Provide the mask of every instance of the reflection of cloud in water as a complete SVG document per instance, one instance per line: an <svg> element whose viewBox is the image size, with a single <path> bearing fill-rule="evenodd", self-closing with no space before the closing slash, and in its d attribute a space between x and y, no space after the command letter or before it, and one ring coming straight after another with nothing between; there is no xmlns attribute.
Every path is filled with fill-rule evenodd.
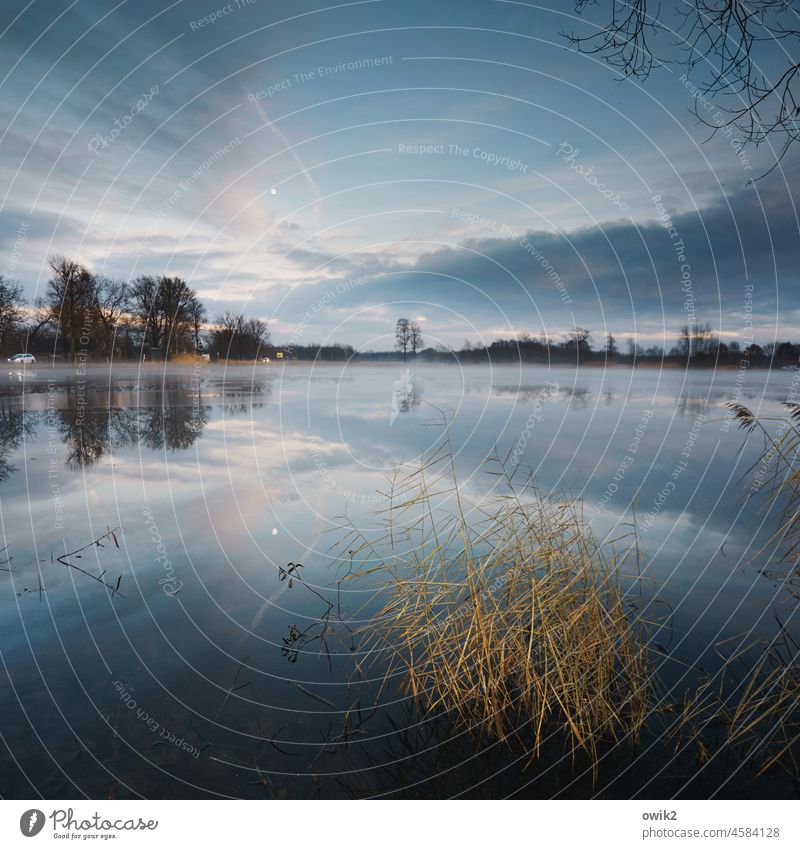
<svg viewBox="0 0 800 849"><path fill-rule="evenodd" d="M526 403L537 400L546 395L548 399L557 402L562 400L577 399L583 402L591 396L590 389L583 387L562 386L551 381L539 384L521 384L517 385L503 384L493 384L491 388L492 394L497 397L514 397L522 403Z"/></svg>
<svg viewBox="0 0 800 849"><path fill-rule="evenodd" d="M359 366L347 370L348 384L342 389L338 367L292 367L255 381L250 373L235 379L207 372L195 384L187 373L180 382L136 375L128 382L115 375L110 389L99 382L87 384L87 406L79 419L75 382L58 383L56 421L71 470L99 469L87 482L99 504L107 497L118 503L135 498L143 485L154 502L166 478L168 498L194 507L208 501L216 524L237 523L258 537L271 504L285 522L317 510L328 518L342 515L346 506L341 489L359 498L381 492L396 463L412 460L430 450L438 435L424 402L427 398L458 414L450 427L460 472L470 490L489 490L495 480L482 472L486 453L496 439L500 452L514 448L535 400L545 394L556 402L553 415L538 423L524 459L545 491L554 486L580 490L588 502L599 497L612 479L644 409L656 409L657 415L614 501L622 514L636 490L641 504L649 504L658 493L685 444L684 429L674 420L702 409L707 397L717 399L720 411L735 385L735 375L580 370L508 367L504 369L416 367L417 380L401 381L410 391L396 392L397 421L389 428L392 393L402 368ZM716 462L709 470L705 466L719 434L714 432L697 444L689 470L663 512L673 520L688 510L693 525L725 523L724 512L708 517L708 503L692 496L699 484L716 494L725 488L730 469ZM49 430L41 424L34 444L32 428L41 421L48 397L43 390L25 394L25 407L40 411L27 418L28 462L43 457ZM0 478L4 464L19 464L20 421L9 398L0 431ZM45 468L32 463L27 481L27 498L19 503L19 513L47 502L49 494ZM76 513L85 481L64 475L60 490ZM764 397L785 397L780 386L791 378L774 374ZM103 477L101 459L114 454L113 479ZM672 534L683 539L690 527L681 522ZM731 434L731 457L741 442ZM425 381L425 398L419 399L420 377ZM18 396L17 385L5 387L9 394ZM30 389L47 389L44 380Z"/></svg>

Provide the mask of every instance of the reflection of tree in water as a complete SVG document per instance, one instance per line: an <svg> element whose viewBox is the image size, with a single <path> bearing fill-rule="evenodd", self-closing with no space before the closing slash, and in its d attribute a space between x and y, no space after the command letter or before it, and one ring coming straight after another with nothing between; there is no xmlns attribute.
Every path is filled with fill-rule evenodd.
<svg viewBox="0 0 800 849"><path fill-rule="evenodd" d="M405 369L401 374L400 379L393 382L393 390L391 404L391 410L390 423L393 422L397 415L403 413L407 413L420 406L422 399L422 391L417 385L409 369Z"/></svg>
<svg viewBox="0 0 800 849"><path fill-rule="evenodd" d="M696 416L705 413L709 405L710 393L697 392L693 393L685 392L678 397L676 407L677 414L683 417L690 416ZM718 397L728 397L723 394L719 393Z"/></svg>
<svg viewBox="0 0 800 849"><path fill-rule="evenodd" d="M78 469L91 466L101 458L108 448L108 425L109 413L105 411L67 409L59 411L59 428L63 441L67 448L65 463L68 469Z"/></svg>
<svg viewBox="0 0 800 849"><path fill-rule="evenodd" d="M202 405L199 393L188 391L183 388L174 387L164 390L161 394L161 405L150 408L140 408L137 418L139 442L152 451L165 448L171 450L185 450L192 446L200 436L209 418L209 407Z"/></svg>
<svg viewBox="0 0 800 849"><path fill-rule="evenodd" d="M569 394L570 402L570 407L574 409L585 409L591 396L589 390L586 388L577 387L572 389Z"/></svg>
<svg viewBox="0 0 800 849"><path fill-rule="evenodd" d="M225 415L230 416L245 414L255 409L265 407L269 401L271 390L271 383L257 384L255 383L247 386L246 391L241 391L226 387L223 391L223 402L222 407Z"/></svg>
<svg viewBox="0 0 800 849"><path fill-rule="evenodd" d="M27 411L15 410L3 405L0 409L0 482L4 481L17 468L9 462L9 455L18 449L23 440L34 435L35 431L35 414Z"/></svg>
<svg viewBox="0 0 800 849"><path fill-rule="evenodd" d="M543 384L492 384L491 389L493 394L501 396L515 396L522 403L527 403L545 400L556 402L567 400L579 407L585 407L589 398L591 397L589 388L583 387L560 386L557 381L548 381ZM606 398L607 402L614 398L612 393L608 392Z"/></svg>
<svg viewBox="0 0 800 849"><path fill-rule="evenodd" d="M405 413L420 406L422 398L422 393L414 386L412 386L409 391L400 395L398 401L398 408L400 413Z"/></svg>
<svg viewBox="0 0 800 849"><path fill-rule="evenodd" d="M209 420L211 407L205 403L198 387L175 385L162 387L153 397L154 404L127 408L113 407L113 397L108 406L94 405L85 388L65 387L64 407L52 413L16 410L6 405L0 407L0 483L16 469L9 461L10 455L17 450L24 439L35 436L38 420L56 426L66 449L65 466L73 470L87 468L95 464L112 449L141 446L154 450L180 451L190 448L201 435ZM243 413L268 403L270 386L251 386L248 393L225 395L224 409L227 414Z"/></svg>
<svg viewBox="0 0 800 849"><path fill-rule="evenodd" d="M169 387L159 393L161 404L130 409L112 408L93 408L86 404L82 406L77 396L69 392L67 407L59 411L59 426L63 441L67 448L66 466L71 469L86 468L100 460L111 448L132 447L140 444L152 450L184 450L192 446L200 436L209 418L209 407L202 404L199 393L183 387Z"/></svg>

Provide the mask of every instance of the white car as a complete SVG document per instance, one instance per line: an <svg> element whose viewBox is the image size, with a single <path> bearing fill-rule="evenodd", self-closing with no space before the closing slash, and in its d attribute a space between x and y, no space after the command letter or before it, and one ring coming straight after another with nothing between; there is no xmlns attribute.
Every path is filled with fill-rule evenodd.
<svg viewBox="0 0 800 849"><path fill-rule="evenodd" d="M26 353L20 353L15 355L12 357L8 358L7 362L15 365L36 364L36 359L32 354Z"/></svg>

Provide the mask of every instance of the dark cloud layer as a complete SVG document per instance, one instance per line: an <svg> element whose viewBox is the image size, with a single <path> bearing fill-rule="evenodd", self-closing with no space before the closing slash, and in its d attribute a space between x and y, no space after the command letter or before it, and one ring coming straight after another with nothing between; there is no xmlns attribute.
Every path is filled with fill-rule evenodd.
<svg viewBox="0 0 800 849"><path fill-rule="evenodd" d="M371 270L361 257L358 273L371 275L367 284L351 287L330 301L330 308L340 312L386 302L417 303L424 313L424 305L436 300L468 316L481 316L481 325L526 327L535 332L576 322L597 328L602 322L615 329L664 325L671 336L687 320L706 321L728 333L744 332L746 292L752 293L753 314L763 323L775 319L779 301L782 316L789 317L800 308L800 289L798 285L797 220L792 196L777 177L736 191L723 202L695 211L672 214L668 204L654 201L653 218L643 223L618 221L562 233L531 231L499 237L472 238L459 244L423 251L415 262L391 264L385 256L376 260ZM280 313L295 313L345 285L349 277L297 287Z"/></svg>

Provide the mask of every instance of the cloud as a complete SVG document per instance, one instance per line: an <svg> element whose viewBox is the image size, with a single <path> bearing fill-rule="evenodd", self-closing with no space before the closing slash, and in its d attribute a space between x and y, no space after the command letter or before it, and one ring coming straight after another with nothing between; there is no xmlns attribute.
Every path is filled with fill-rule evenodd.
<svg viewBox="0 0 800 849"><path fill-rule="evenodd" d="M0 185L8 200L0 219L2 247L11 244L22 220L28 222L27 240L11 264L32 297L49 253L70 253L112 277L175 270L203 292L211 312L244 308L284 329L306 321L306 334L360 344L391 334L394 317L423 315L426 340L454 341L521 329L557 333L577 322L601 333L673 334L694 312L732 337L743 328L744 283L752 282L754 319L761 329L780 321L782 333L800 320L796 265L797 221L791 189L798 177L797 158L749 189L727 141L695 146L683 85L617 86L610 71L563 49L560 14L474 2L458 4L460 28L447 30L455 4L364 4L323 12L315 2L249 4L210 27L191 29L197 10L151 2L115 6L91 0L47 15L27 10L4 35L0 66L10 74L0 108ZM530 174L510 174L469 157L423 159L396 156L397 143L429 140L508 154L530 165ZM631 201L631 218L579 227L614 207L548 147L564 137L582 149L581 161ZM94 133L106 134L155 83L160 91L99 157L87 150ZM264 123L245 95L297 76L304 78L261 102L280 132L250 132ZM393 63L369 72L319 75L317 67L369 56L391 56ZM642 174L661 191L687 259L676 260L675 246L640 178ZM451 212L455 203L465 213L509 224L467 226ZM214 155L234 138L243 139L228 155ZM210 158L215 162L195 181L188 178ZM350 156L355 151L391 151L374 157ZM543 35L534 56L529 36Z"/></svg>
<svg viewBox="0 0 800 849"><path fill-rule="evenodd" d="M744 328L745 284L753 285L753 316L764 323L776 317L778 287L781 292L781 315L789 315L800 308L794 199L777 176L741 189L701 209L672 215L667 201L654 201L651 218L640 223L620 220L563 232L529 231L512 234L489 221L485 229L502 231L502 236L473 237L452 245L420 246L420 255L412 262L394 262L386 255L377 256L372 268L366 255L358 255L357 271L368 276L366 283L337 292L348 280L345 276L296 289L284 300L282 315L308 308L333 291L325 305L327 312L357 311L369 306L390 303L417 305L435 322L435 317L422 305L440 305L439 318L447 311L485 327L515 327L526 323L530 332L541 332L551 326L568 327L574 322L599 330L602 323L618 332L664 326L671 337L688 320L706 321L732 335ZM313 255L310 251L297 257L302 264ZM795 166L787 175L790 183L798 170Z"/></svg>

